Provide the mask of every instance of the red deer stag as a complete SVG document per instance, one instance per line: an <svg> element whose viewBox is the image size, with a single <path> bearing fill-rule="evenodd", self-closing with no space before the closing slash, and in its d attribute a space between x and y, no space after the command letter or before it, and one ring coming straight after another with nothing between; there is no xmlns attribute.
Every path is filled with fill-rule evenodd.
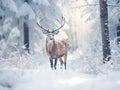
<svg viewBox="0 0 120 90"><path fill-rule="evenodd" d="M59 59L61 67L62 68L63 63L66 70L66 65L67 55L68 45L67 41L64 40L58 41L55 40L54 35L57 35L59 33L59 29L60 29L64 26L65 20L66 19L62 17L62 22L60 22L60 21L56 19L60 24L61 26L60 27L56 29L51 31L48 29L46 29L40 25L41 20L37 17L36 18L38 26L42 29L43 34L46 34L47 35L46 40L46 52L48 56L50 61L51 66L52 70L53 68L56 69L57 61ZM54 65L53 67L53 62L55 59ZM63 62L62 58L63 56L64 60Z"/></svg>

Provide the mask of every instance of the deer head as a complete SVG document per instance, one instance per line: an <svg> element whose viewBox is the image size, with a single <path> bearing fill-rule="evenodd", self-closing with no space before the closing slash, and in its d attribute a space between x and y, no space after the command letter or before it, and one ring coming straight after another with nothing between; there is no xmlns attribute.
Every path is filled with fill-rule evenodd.
<svg viewBox="0 0 120 90"><path fill-rule="evenodd" d="M61 21L57 19L55 20L59 22L60 26L59 28L55 29L52 30L52 31L49 29L47 29L41 26L40 21L41 23L44 18L40 19L36 14L36 20L38 25L42 30L43 34L47 35L47 37L49 40L53 40L54 39L54 35L57 35L59 33L59 29L60 29L64 26L65 22L65 19L62 15L62 20Z"/></svg>

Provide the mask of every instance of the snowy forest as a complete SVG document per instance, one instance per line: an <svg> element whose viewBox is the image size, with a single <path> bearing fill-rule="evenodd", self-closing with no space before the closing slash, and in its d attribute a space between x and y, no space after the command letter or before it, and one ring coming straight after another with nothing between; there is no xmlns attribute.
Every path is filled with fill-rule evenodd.
<svg viewBox="0 0 120 90"><path fill-rule="evenodd" d="M120 0L0 0L0 90L62 90L119 90L120 86L120 32Z"/></svg>

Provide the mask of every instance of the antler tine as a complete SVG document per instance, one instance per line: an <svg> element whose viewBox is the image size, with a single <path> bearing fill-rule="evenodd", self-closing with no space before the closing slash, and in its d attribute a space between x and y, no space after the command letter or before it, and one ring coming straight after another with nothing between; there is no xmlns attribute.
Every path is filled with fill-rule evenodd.
<svg viewBox="0 0 120 90"><path fill-rule="evenodd" d="M50 31L48 31L49 29L48 30L42 27L39 22L40 22L45 18L39 19L37 15L36 14L36 18L35 16L37 23L37 25L44 30L48 32Z"/></svg>
<svg viewBox="0 0 120 90"><path fill-rule="evenodd" d="M60 29L64 26L65 22L65 19L62 15L62 25L58 28L53 31L56 31ZM61 24L61 23L57 18L56 20Z"/></svg>

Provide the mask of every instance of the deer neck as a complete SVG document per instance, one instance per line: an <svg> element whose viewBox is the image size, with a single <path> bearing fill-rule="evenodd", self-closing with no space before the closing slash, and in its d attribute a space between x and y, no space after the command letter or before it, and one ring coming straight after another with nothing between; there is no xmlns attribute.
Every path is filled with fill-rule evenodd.
<svg viewBox="0 0 120 90"><path fill-rule="evenodd" d="M47 51L52 52L55 48L55 39L51 40L50 41L47 37L46 42L46 47Z"/></svg>

